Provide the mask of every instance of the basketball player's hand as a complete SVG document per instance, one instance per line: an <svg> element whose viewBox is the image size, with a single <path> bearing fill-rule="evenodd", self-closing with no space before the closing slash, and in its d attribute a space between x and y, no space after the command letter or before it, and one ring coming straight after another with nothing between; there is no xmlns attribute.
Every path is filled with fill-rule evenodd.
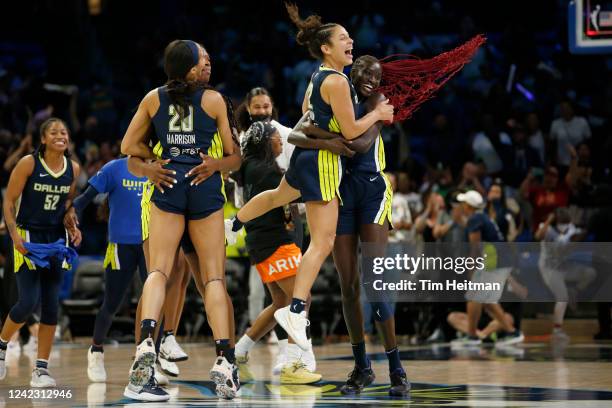
<svg viewBox="0 0 612 408"><path fill-rule="evenodd" d="M351 150L350 147L351 142L343 138L334 138L336 139L325 140L326 149L335 154L349 157L353 157L356 151Z"/></svg>
<svg viewBox="0 0 612 408"><path fill-rule="evenodd" d="M174 184L178 181L173 177L176 173L175 171L162 167L170 162L170 159L165 160L155 160L148 164L145 171L145 175L149 180L153 184L163 193L165 192L164 187L173 188Z"/></svg>
<svg viewBox="0 0 612 408"><path fill-rule="evenodd" d="M204 181L216 172L220 170L218 164L218 160L212 158L200 152L200 156L202 159L202 163L189 171L185 176L188 177L195 176L195 178L191 181L190 185L198 185Z"/></svg>
<svg viewBox="0 0 612 408"><path fill-rule="evenodd" d="M386 122L392 122L393 118L394 109L393 105L390 105L388 99L385 99L377 104L375 111L378 115L378 120Z"/></svg>
<svg viewBox="0 0 612 408"><path fill-rule="evenodd" d="M28 252L24 245L24 241L22 237L18 234L17 233L15 234L11 234L11 238L14 246L17 251L24 255Z"/></svg>
<svg viewBox="0 0 612 408"><path fill-rule="evenodd" d="M76 228L79 224L78 218L74 207L70 207L66 212L66 213L64 217L64 226L69 230L73 228Z"/></svg>
<svg viewBox="0 0 612 408"><path fill-rule="evenodd" d="M71 243L76 247L80 246L80 245L82 241L82 235L80 230L76 227L73 227L75 228L67 229L68 233Z"/></svg>

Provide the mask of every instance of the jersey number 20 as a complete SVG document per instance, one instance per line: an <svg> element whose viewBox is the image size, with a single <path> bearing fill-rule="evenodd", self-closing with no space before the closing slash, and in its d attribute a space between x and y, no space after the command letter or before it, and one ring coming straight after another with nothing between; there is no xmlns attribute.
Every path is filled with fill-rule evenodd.
<svg viewBox="0 0 612 408"><path fill-rule="evenodd" d="M174 105L169 105L169 113L170 117L169 126L169 132L193 132L193 106L189 104L189 111L187 116L184 116L182 121L180 120L180 116L179 112Z"/></svg>

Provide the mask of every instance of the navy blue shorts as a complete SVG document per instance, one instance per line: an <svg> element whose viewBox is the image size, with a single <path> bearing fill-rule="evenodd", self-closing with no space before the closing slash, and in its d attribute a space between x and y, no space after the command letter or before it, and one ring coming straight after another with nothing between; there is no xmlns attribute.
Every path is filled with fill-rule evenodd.
<svg viewBox="0 0 612 408"><path fill-rule="evenodd" d="M370 224L376 224L383 225L386 219L391 227L391 213L393 193L391 185L386 176L383 172L375 173L347 172L339 189L343 199L343 205L340 207L336 235L350 235L358 233L359 225Z"/></svg>
<svg viewBox="0 0 612 408"><path fill-rule="evenodd" d="M165 193L161 193L157 188L153 193L152 200L159 209L167 212L184 215L187 220L195 220L204 218L215 212L223 207L225 203L224 184L220 173L215 173L203 182L198 185L191 186L190 183L195 177L186 178L184 175L196 165L191 164L169 163L166 168L177 171L175 177L177 181L173 188L165 188Z"/></svg>
<svg viewBox="0 0 612 408"><path fill-rule="evenodd" d="M289 167L285 175L285 179L290 186L300 191L303 202L316 201L331 201L337 196L340 198L339 190L343 169L341 157L326 150L307 149L303 149L296 147L292 155Z"/></svg>

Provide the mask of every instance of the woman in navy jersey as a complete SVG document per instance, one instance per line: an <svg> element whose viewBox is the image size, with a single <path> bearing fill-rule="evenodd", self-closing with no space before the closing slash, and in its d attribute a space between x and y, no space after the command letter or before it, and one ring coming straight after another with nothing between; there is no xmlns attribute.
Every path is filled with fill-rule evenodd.
<svg viewBox="0 0 612 408"><path fill-rule="evenodd" d="M12 172L6 192L3 208L6 225L14 245L13 255L15 275L19 293L18 301L12 308L0 333L0 381L6 376L5 358L7 343L14 333L18 331L40 302L41 306L41 314L38 338L38 354L35 368L32 374L30 387L56 387L56 382L48 372L48 361L52 346L58 315L59 292L64 269L68 265L51 258L49 268L38 267L28 256L24 243L49 244L68 237L63 225L64 215L74 196L76 183L80 170L79 165L67 157L69 138L68 129L62 120L55 118L49 118L40 127L41 144L35 152L22 158ZM79 246L81 238L80 231L75 227L69 231L72 243Z"/></svg>
<svg viewBox="0 0 612 408"><path fill-rule="evenodd" d="M349 145L357 153L346 160L345 172L340 189L344 204L340 207L333 254L341 284L343 313L352 344L355 366L346 383L339 390L344 394L357 394L374 381L375 376L367 357L364 338L364 321L360 297L360 279L358 255L358 242L371 244L369 249L380 252L379 256L385 256L391 220L391 204L393 195L390 183L384 173L385 167L384 143L381 136L382 122L378 122ZM411 388L400 360L395 331L395 321L392 306L385 302L371 302L377 326L383 337L386 355L388 359L391 384L389 391L391 396L406 396ZM349 75L359 97L358 115L362 116L373 109L377 102L385 98L375 91L379 87L382 75L382 67L378 60L371 56L360 56L353 65ZM339 136L306 122L302 128L296 129L313 138L308 138L296 131L289 136L289 141L302 148L314 148L319 143Z"/></svg>
<svg viewBox="0 0 612 408"><path fill-rule="evenodd" d="M291 159L289 168L277 188L259 194L242 207L234 219L226 222L226 236L229 242L243 224L275 208L291 202L301 197L306 204L306 214L312 240L298 269L291 305L275 311L275 318L300 348L308 351L309 345L305 329L309 324L305 309L308 296L322 264L333 248L339 205L339 190L343 166L340 156L327 150L312 150L296 148ZM313 15L302 21L295 5L287 5L290 18L298 28L297 43L307 47L311 55L322 62L320 69L314 73L302 107L303 112L312 111L313 121L319 126L331 132L340 133L349 140L357 137L378 121L389 121L393 119L393 107L383 100L374 109L360 119L356 119L357 95L348 77L342 72L345 66L352 64L353 41L344 27L333 23L323 24L319 16Z"/></svg>
<svg viewBox="0 0 612 408"><path fill-rule="evenodd" d="M148 131L152 128L161 146L161 158L170 161L165 167L173 171L176 183L162 192L158 187L153 191L149 232L150 270L143 290L141 334L135 360L130 371L130 381L123 394L131 398L148 401L161 401L169 399L169 395L155 384L152 378L156 355L152 338L165 298L165 287L171 273L175 255L184 231L187 227L197 253L204 286L204 303L215 340L218 358L210 372L219 396L233 399L239 386L234 367L234 352L230 340L232 323L228 317L231 306L224 280L225 243L223 237L223 207L225 200L221 175L218 171L204 180L196 182L192 169L199 165L211 147L219 146L225 154L233 154L236 145L230 122L233 118L230 103L223 96L206 85L204 79L210 75L210 57L203 47L193 41L175 40L166 47L164 58L164 69L168 77L166 85L151 91L145 96L129 126L121 146L122 153L146 159L157 159L147 142Z"/></svg>

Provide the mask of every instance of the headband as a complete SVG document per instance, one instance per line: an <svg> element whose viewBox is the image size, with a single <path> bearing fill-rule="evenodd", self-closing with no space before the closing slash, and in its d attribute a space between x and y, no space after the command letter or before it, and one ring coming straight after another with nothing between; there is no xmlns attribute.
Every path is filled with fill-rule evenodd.
<svg viewBox="0 0 612 408"><path fill-rule="evenodd" d="M199 49L198 44L191 40L183 40L184 42L189 48L192 54L193 66L197 65L199 61Z"/></svg>

